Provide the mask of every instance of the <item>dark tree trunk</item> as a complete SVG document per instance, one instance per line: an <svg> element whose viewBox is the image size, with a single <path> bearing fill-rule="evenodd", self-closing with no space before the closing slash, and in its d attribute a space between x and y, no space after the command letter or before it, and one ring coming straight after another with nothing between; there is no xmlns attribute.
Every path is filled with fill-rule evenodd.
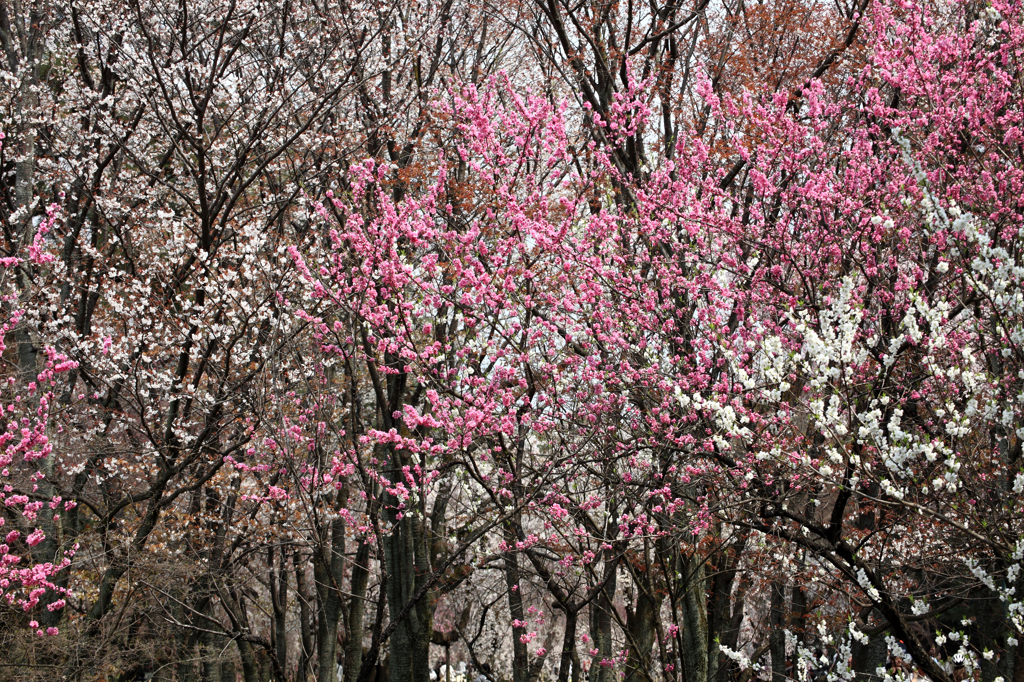
<svg viewBox="0 0 1024 682"><path fill-rule="evenodd" d="M594 642L594 648L598 650L597 655L592 659L590 679L594 680L594 670L598 670L596 682L615 682L616 676L614 668L611 664L614 656L612 634L613 617L612 613L617 577L614 573L605 587L597 597L591 602L590 613L591 636ZM612 549L605 549L604 563L618 562ZM602 661L606 661L607 665L602 665Z"/></svg>
<svg viewBox="0 0 1024 682"><path fill-rule="evenodd" d="M867 645L855 641L851 649L853 661L853 668L856 673L855 682L877 682L880 678L876 672L877 668L885 666L887 656L887 646L884 638L885 632L871 636Z"/></svg>
<svg viewBox="0 0 1024 682"><path fill-rule="evenodd" d="M655 593L648 576L636 580L637 596L635 607L627 612L628 652L626 664L625 677L626 682L648 682L653 678L650 674L651 653L656 637L656 620L662 602Z"/></svg>
<svg viewBox="0 0 1024 682"><path fill-rule="evenodd" d="M243 673L244 682L259 682L259 668L251 644L240 639L236 639L236 643L240 657Z"/></svg>
<svg viewBox="0 0 1024 682"><path fill-rule="evenodd" d="M578 672L574 663L575 655L575 642L578 617L576 611L565 609L566 621L563 636L563 641L557 677L558 682L569 682L569 673L571 668L574 680L578 677Z"/></svg>
<svg viewBox="0 0 1024 682"><path fill-rule="evenodd" d="M686 682L707 682L708 670L708 634L705 569L703 558L698 556L682 557L681 565L684 578L685 591L681 601L682 621L682 649L681 654Z"/></svg>
<svg viewBox="0 0 1024 682"><path fill-rule="evenodd" d="M514 622L525 622L525 613L522 596L520 590L520 571L518 563L518 555L513 551L506 551L503 557L510 616ZM521 637L526 634L526 628L513 624L513 682L527 682L529 674L528 650L526 644L521 641ZM504 538L507 545L514 546L517 538L510 521L505 526Z"/></svg>
<svg viewBox="0 0 1024 682"><path fill-rule="evenodd" d="M274 621L273 638L273 643L280 668L287 670L287 637L286 622L288 598L288 584L287 555L284 549L280 551L279 562L280 568L279 572L275 566L275 554L272 546L268 551L269 582Z"/></svg>
<svg viewBox="0 0 1024 682"><path fill-rule="evenodd" d="M391 533L385 536L383 542L388 575L387 598L392 622L397 623L389 641L391 682L429 682L429 648L432 625L433 606L429 597L421 598L403 615L402 611L429 577L430 569L428 562L424 524L410 509L398 510L398 499L386 495L385 517L391 525ZM408 464L397 450L392 456L392 464L396 476L401 476L402 466Z"/></svg>
<svg viewBox="0 0 1024 682"><path fill-rule="evenodd" d="M785 591L786 587L783 582L777 580L772 582L771 586L769 622L769 648L771 656L772 676L772 682L786 682L786 652L785 629L786 624L785 609Z"/></svg>
<svg viewBox="0 0 1024 682"><path fill-rule="evenodd" d="M736 567L746 542L745 534L722 549L717 556L717 561L711 587L711 607L708 614L708 681L727 682L729 674L731 660L721 655L721 646L736 649L739 631L739 623L734 623L733 589L736 573ZM742 594L737 601L741 613L742 610Z"/></svg>
<svg viewBox="0 0 1024 682"><path fill-rule="evenodd" d="M343 576L344 562L344 521L338 517L330 523L330 542L321 542L320 551L314 564L314 571L318 601L317 637L318 659L318 682L336 682L338 629L341 613L341 602L340 587Z"/></svg>
<svg viewBox="0 0 1024 682"><path fill-rule="evenodd" d="M301 650L298 668L300 682L306 682L308 673L312 672L310 664L313 656L313 639L310 621L311 615L309 606L311 597L306 586L305 570L300 555L297 551L293 556L296 584L296 592L299 598L300 634L300 640Z"/></svg>
<svg viewBox="0 0 1024 682"><path fill-rule="evenodd" d="M347 648L345 654L344 682L356 682L361 669L362 659L362 644L364 628L365 600L367 590L369 571L369 554L370 546L368 538L362 538L358 547L352 571L351 584L351 599L347 626L348 634Z"/></svg>

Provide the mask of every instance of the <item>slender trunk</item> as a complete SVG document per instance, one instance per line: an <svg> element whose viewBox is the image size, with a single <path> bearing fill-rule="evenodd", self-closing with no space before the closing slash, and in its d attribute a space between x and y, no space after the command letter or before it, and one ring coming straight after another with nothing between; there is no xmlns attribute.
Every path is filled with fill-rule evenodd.
<svg viewBox="0 0 1024 682"><path fill-rule="evenodd" d="M323 542L314 569L319 610L317 628L318 668L318 682L336 682L338 626L341 614L341 597L339 590L343 572L344 552L344 520L337 518L330 523L330 543Z"/></svg>
<svg viewBox="0 0 1024 682"><path fill-rule="evenodd" d="M803 645L807 643L808 639L806 630L807 600L807 596L806 592L797 581L792 588L791 606L792 620L792 630L799 644ZM803 566L802 558L799 564L799 569L802 570Z"/></svg>
<svg viewBox="0 0 1024 682"><path fill-rule="evenodd" d="M175 631L174 650L176 654L176 661L173 666L167 666L167 679L189 682L195 678L193 671L194 646L198 639L194 631L186 628L180 628ZM184 607L185 600L191 598L186 595L180 595L180 599L172 600L168 606L173 618L179 622L186 622L192 618L192 614ZM201 598L196 606L197 610L201 610L203 602Z"/></svg>
<svg viewBox="0 0 1024 682"><path fill-rule="evenodd" d="M357 551L352 571L351 584L351 597L347 627L348 633L347 649L345 653L344 682L356 682L361 669L362 659L362 646L364 626L365 600L368 582L369 570L369 558L370 542L369 538L362 538Z"/></svg>
<svg viewBox="0 0 1024 682"><path fill-rule="evenodd" d="M269 577L272 606L274 617L273 642L279 665L283 669L287 670L287 636L286 625L288 586L287 553L282 547L279 560L280 568L279 573L275 567L275 560L273 546L268 551L268 563L270 571Z"/></svg>
<svg viewBox="0 0 1024 682"><path fill-rule="evenodd" d="M313 639L310 624L310 596L306 587L305 569L301 564L300 554L296 552L293 556L297 594L299 599L300 631L300 639L301 651L298 668L300 681L305 682L308 674L312 672L310 665L313 654Z"/></svg>
<svg viewBox="0 0 1024 682"><path fill-rule="evenodd" d="M785 584L779 581L773 581L771 585L770 608L769 619L770 623L769 648L771 656L772 676L772 682L786 682L786 666L785 615Z"/></svg>
<svg viewBox="0 0 1024 682"><path fill-rule="evenodd" d="M569 674L571 669L574 681L578 674L574 663L575 655L575 641L578 617L577 612L567 608L565 609L566 621L563 637L563 642L557 677L557 682L569 682Z"/></svg>
<svg viewBox="0 0 1024 682"><path fill-rule="evenodd" d="M503 556L504 568L510 616L513 621L513 682L527 682L529 673L529 666L527 645L521 639L526 633L526 628L515 623L525 623L525 613L521 591L520 577L520 571L518 563L518 555L512 551L506 551ZM516 537L511 521L504 528L504 540L507 545L514 546L516 541Z"/></svg>
<svg viewBox="0 0 1024 682"><path fill-rule="evenodd" d="M34 179L36 128L35 120L39 103L39 64L42 53L41 46L43 18L39 10L39 5L34 3L33 9L29 12L28 25L23 25L23 17L20 12L14 12L10 18L24 43L25 51L20 65L24 72L21 79L19 96L15 101L15 118L21 125L15 144L15 201L19 214L18 218L23 222L23 240L32 239L27 233L32 224L30 213L34 192Z"/></svg>
<svg viewBox="0 0 1024 682"><path fill-rule="evenodd" d="M636 581L638 591L636 603L633 609L627 613L628 651L625 675L625 682L643 682L651 680L650 669L651 652L655 641L656 621L661 604L650 583L649 577Z"/></svg>
<svg viewBox="0 0 1024 682"><path fill-rule="evenodd" d="M708 635L705 570L703 557L691 556L682 558L681 564L685 581L685 593L680 601L682 620L682 641L681 654L686 682L707 682L708 676Z"/></svg>
<svg viewBox="0 0 1024 682"><path fill-rule="evenodd" d="M425 534L424 522L406 509L404 514L398 508L398 501L389 495L385 515L393 530L383 541L385 558L388 574L387 599L391 617L397 624L389 640L391 682L429 682L429 648L432 631L433 597L429 595L419 600L399 620L399 614L430 575ZM395 464L396 476L401 476L401 466L405 463L399 453L395 452L392 460Z"/></svg>
<svg viewBox="0 0 1024 682"><path fill-rule="evenodd" d="M593 601L590 608L591 636L594 641L594 646L598 651L591 664L591 679L593 679L593 671L598 670L597 682L615 682L616 677L613 665L614 656L612 634L612 629L614 601L617 576L613 574L605 588ZM606 548L604 558L605 563L616 561L613 550Z"/></svg>
<svg viewBox="0 0 1024 682"><path fill-rule="evenodd" d="M720 553L717 569L712 580L710 609L708 615L708 679L718 682L725 682L726 665L721 661L721 644L729 645L721 639L730 625L730 611L732 587L735 571L728 571L729 558L725 549Z"/></svg>

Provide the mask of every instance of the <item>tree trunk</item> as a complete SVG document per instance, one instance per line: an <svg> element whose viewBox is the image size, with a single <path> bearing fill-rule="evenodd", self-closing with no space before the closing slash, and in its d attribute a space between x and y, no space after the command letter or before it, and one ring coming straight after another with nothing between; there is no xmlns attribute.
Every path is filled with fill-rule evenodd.
<svg viewBox="0 0 1024 682"><path fill-rule="evenodd" d="M251 644L238 638L236 642L242 666L244 682L259 682L259 669Z"/></svg>
<svg viewBox="0 0 1024 682"><path fill-rule="evenodd" d="M525 613L522 596L520 590L520 570L518 564L518 555L513 551L506 551L503 556L510 618L515 622L525 622ZM529 666L527 645L520 638L527 633L525 627L513 625L513 682L527 682L529 674ZM511 522L507 522L504 531L504 541L511 546L515 546L516 538Z"/></svg>
<svg viewBox="0 0 1024 682"><path fill-rule="evenodd" d="M706 583L704 563L700 556L682 557L681 565L685 581L685 593L681 599L682 623L682 636L683 644L681 653L686 682L708 682L708 635L706 594Z"/></svg>
<svg viewBox="0 0 1024 682"><path fill-rule="evenodd" d="M594 681L594 670L598 670L596 682L615 682L616 678L614 668L612 664L614 656L612 636L612 625L613 619L612 612L616 586L617 577L614 572L607 584L600 594L591 602L590 611L591 635L598 653L592 660L590 678ZM613 549L604 549L604 563L617 562Z"/></svg>
<svg viewBox="0 0 1024 682"><path fill-rule="evenodd" d="M721 655L721 645L736 649L739 631L738 624L733 624L733 602L732 595L737 563L746 543L746 534L731 543L719 552L711 589L711 608L708 614L708 681L726 682L729 676L730 660ZM739 603L742 610L742 598Z"/></svg>
<svg viewBox="0 0 1024 682"><path fill-rule="evenodd" d="M785 584L777 580L772 582L771 586L769 622L769 648L771 656L772 676L772 682L786 682L786 669L785 610Z"/></svg>
<svg viewBox="0 0 1024 682"><path fill-rule="evenodd" d="M351 597L347 627L348 634L347 647L345 654L344 682L356 682L361 668L362 660L362 646L364 627L365 599L367 589L369 572L369 552L370 548L369 539L363 537L358 547L352 571L351 584Z"/></svg>
<svg viewBox="0 0 1024 682"><path fill-rule="evenodd" d="M339 590L343 575L344 561L344 520L336 517L330 524L331 534L330 543L322 542L320 551L314 564L314 571L318 601L319 616L317 620L318 682L336 682L338 626L341 614L341 597Z"/></svg>
<svg viewBox="0 0 1024 682"><path fill-rule="evenodd" d="M868 644L864 645L854 641L852 648L853 668L856 673L855 682L876 682L881 678L876 674L876 669L885 665L887 657L887 647L884 637L884 632L871 637Z"/></svg>
<svg viewBox="0 0 1024 682"><path fill-rule="evenodd" d="M557 682L569 682L569 673L571 668L574 681L578 674L574 664L575 654L575 641L578 617L577 612L567 608L565 609L566 621L563 636L563 642L557 677Z"/></svg>
<svg viewBox="0 0 1024 682"><path fill-rule="evenodd" d="M299 598L300 632L300 640L301 650L298 668L298 682L306 682L308 674L312 672L310 665L313 654L313 639L310 624L310 611L309 604L310 596L306 588L305 569L301 564L300 553L296 552L293 556L296 584L296 592Z"/></svg>
<svg viewBox="0 0 1024 682"><path fill-rule="evenodd" d="M644 575L644 579L635 581L637 586L637 599L634 608L627 612L628 651L625 675L625 682L648 682L653 678L650 674L651 653L656 637L656 620L662 602L655 594L648 577Z"/></svg>
<svg viewBox="0 0 1024 682"><path fill-rule="evenodd" d="M280 571L275 570L275 560L273 546L268 551L269 578L272 606L274 618L273 643L279 665L283 670L287 670L287 635L286 624L288 589L287 552L282 548L280 552Z"/></svg>
<svg viewBox="0 0 1024 682"><path fill-rule="evenodd" d="M387 498L385 516L393 529L383 540L385 559L388 571L387 598L392 621L397 623L389 641L391 682L429 682L429 650L433 611L432 598L428 596L417 601L405 614L400 616L401 612L430 574L423 524L409 509L399 510L397 499L385 494ZM398 452L393 452L394 476L401 476L402 465L406 463Z"/></svg>
<svg viewBox="0 0 1024 682"><path fill-rule="evenodd" d="M208 633L203 633L200 638L200 653L202 660L203 682L221 682L221 664L219 654L222 648L219 641L221 638L215 635Z"/></svg>

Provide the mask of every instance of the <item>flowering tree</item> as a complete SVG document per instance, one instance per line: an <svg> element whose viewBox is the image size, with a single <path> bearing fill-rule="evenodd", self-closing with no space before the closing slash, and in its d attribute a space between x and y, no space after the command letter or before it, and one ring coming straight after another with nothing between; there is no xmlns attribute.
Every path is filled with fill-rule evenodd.
<svg viewBox="0 0 1024 682"><path fill-rule="evenodd" d="M48 428L55 399L54 390L59 387L62 375L76 368L77 364L50 348L44 349L45 367L35 377L24 377L19 359L27 350L19 344L9 353L5 340L15 338L26 311L16 308L19 298L15 282L26 276L26 271L48 259L39 246L57 219L56 206L50 206L48 217L40 223L29 248L30 258L7 257L3 259L3 302L8 311L7 318L0 328L0 356L5 356L3 413L6 425L0 439L5 447L0 459L4 513L0 518L4 541L0 546L0 592L7 607L29 613L42 604L48 616L42 625L35 619L28 624L40 635L58 635L53 615L65 606L64 589L54 581L69 565L77 547L68 550L58 559L52 555L62 533L61 513L77 506L73 500L64 501L46 482L47 474L52 473L56 456L50 441Z"/></svg>

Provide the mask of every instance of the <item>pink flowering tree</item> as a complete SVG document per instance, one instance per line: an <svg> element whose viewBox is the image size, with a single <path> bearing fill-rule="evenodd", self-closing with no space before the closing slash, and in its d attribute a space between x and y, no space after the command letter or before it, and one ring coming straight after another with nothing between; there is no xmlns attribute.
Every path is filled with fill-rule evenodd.
<svg viewBox="0 0 1024 682"><path fill-rule="evenodd" d="M614 157L600 154L596 173L586 178L569 170L564 110L495 82L480 90L466 86L438 106L457 139L454 159L441 158L431 182L397 197L389 167L371 160L354 169L348 193L316 208L334 249L319 261L291 251L297 269L308 284L299 317L310 323L320 344L305 396L290 396L307 411L286 435L301 455L293 494L305 496L312 514L326 491L336 526L354 528L364 549L372 540L386 569L389 623L372 636L377 644L390 636L391 668L426 666L434 601L473 572L467 556L491 556L504 574L516 680L537 675L553 642L553 621L564 618L557 676L565 680L582 653L602 676L621 666L632 677L644 677L657 640L667 672L675 671L665 648L686 651L704 605L691 585L704 586L704 570L696 550L715 519L699 481L718 470L712 457L719 439L703 436L709 427L721 430L715 419L679 407L678 396L703 393L697 405L734 391L720 354L743 333L728 326L731 313L750 297L746 290L729 291L716 270L687 260L701 248L722 249L717 237L683 231L691 244L661 261L656 240L676 240L675 224L692 209L665 172L640 185L622 172ZM608 137L618 142L635 133L649 114L633 92L614 107ZM690 602L674 605L671 626L661 627L665 586ZM710 198L705 210L727 224L728 212ZM624 619L617 615L618 590L632 594ZM601 209L604 193L628 197ZM342 395L352 402L340 415L335 411ZM590 632L577 627L586 613ZM370 406L353 413L365 395ZM466 519L453 528L449 517Z"/></svg>
<svg viewBox="0 0 1024 682"><path fill-rule="evenodd" d="M468 87L438 112L463 141L454 160L442 159L416 193L395 180L390 167L370 160L354 168L345 198L330 196L325 206L316 206L334 248L323 258L313 260L293 251L296 266L307 282L309 302L298 315L312 323L318 343L317 410L329 405L338 392L326 377L333 376L351 400L348 409L368 398L364 413L315 427L345 445L329 462L302 468L308 484L360 491L353 505L334 509L339 522L355 527L364 547L374 541L387 576L388 626L374 635L374 646L389 640L391 668L426 676L434 604L473 573L471 557L495 550L503 566L511 616L515 666L529 675L528 643L537 635L527 627L528 608L521 587L519 553L540 539L523 531L521 519L539 500L571 455L541 444L563 410L555 396L564 386L555 369L572 348L549 342L559 323L545 318L546 304L558 295L548 286L559 265L551 247L566 226L546 221L548 212L560 212L571 221L573 203L549 199L540 180L565 157L560 115L538 98L516 99L513 110L503 111L495 102L496 85L481 94ZM502 539L488 544L484 537L491 532Z"/></svg>
<svg viewBox="0 0 1024 682"><path fill-rule="evenodd" d="M26 324L26 311L19 308L21 286L30 281L33 271L47 262L48 256L41 246L59 215L55 204L38 224L25 256L8 256L0 260L0 280L3 321L0 325L0 355L3 365L0 405L3 417L3 430L0 434L0 499L4 508L0 520L0 597L5 605L20 615L18 619L41 635L58 635L56 623L65 604L66 589L55 581L70 564L76 548L61 551L62 513L77 506L73 500L64 500L47 481L60 454L54 452L50 437L52 433L51 414L63 375L76 368L76 363L51 348L34 349ZM25 354L41 355L40 372L26 375Z"/></svg>

